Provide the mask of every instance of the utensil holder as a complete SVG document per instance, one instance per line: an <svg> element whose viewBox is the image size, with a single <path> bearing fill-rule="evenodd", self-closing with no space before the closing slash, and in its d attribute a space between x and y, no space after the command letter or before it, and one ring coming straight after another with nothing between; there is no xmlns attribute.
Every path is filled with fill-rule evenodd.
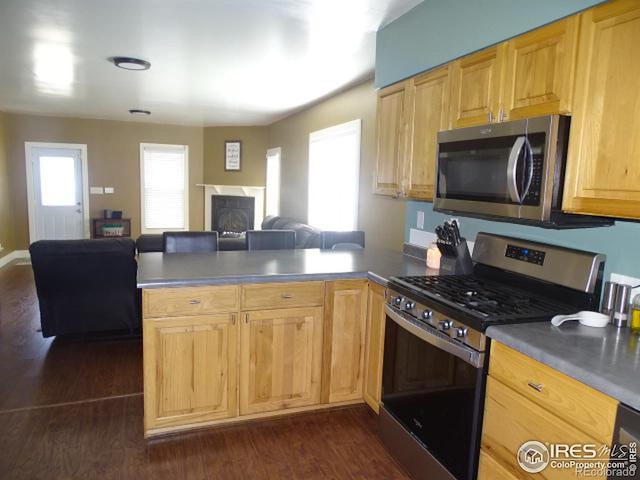
<svg viewBox="0 0 640 480"><path fill-rule="evenodd" d="M457 256L442 256L440 262L440 274L449 275L460 275L471 274L473 271L473 264L466 240L467 239L463 238L460 244L455 247L457 251Z"/></svg>

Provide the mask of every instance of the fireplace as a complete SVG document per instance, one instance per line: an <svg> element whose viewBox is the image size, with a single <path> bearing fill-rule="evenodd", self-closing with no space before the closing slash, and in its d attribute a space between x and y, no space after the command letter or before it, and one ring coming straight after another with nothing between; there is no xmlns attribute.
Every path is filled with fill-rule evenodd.
<svg viewBox="0 0 640 480"><path fill-rule="evenodd" d="M218 231L220 236L226 235L231 236L245 231L254 229L255 205L255 201L254 197L250 197L227 195L211 195L211 231Z"/></svg>
<svg viewBox="0 0 640 480"><path fill-rule="evenodd" d="M223 185L199 184L197 185L204 188L204 226L206 231L219 230L215 225L213 208L214 202L213 197L235 197L246 198L253 201L253 223L248 223L255 229L260 229L264 218L264 213L265 187L251 186L237 186Z"/></svg>

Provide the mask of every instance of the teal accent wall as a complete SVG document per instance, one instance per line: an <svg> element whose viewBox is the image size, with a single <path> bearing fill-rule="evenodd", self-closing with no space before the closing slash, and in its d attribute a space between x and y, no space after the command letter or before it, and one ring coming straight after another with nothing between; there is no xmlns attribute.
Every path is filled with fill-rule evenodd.
<svg viewBox="0 0 640 480"><path fill-rule="evenodd" d="M640 223L619 221L612 227L564 230L551 230L535 227L456 216L460 220L461 234L469 240L474 241L477 233L481 231L511 236L605 254L607 256L605 272L605 280L612 272L640 278ZM452 216L433 211L431 202L408 201L406 206L405 235L405 242L409 242L409 230L417 227L417 214L419 210L425 213L424 231L434 232L435 226L441 223Z"/></svg>
<svg viewBox="0 0 640 480"><path fill-rule="evenodd" d="M423 0L425 1L378 31L376 42L375 87L383 87L470 53L476 51L577 12L601 2L603 0Z"/></svg>

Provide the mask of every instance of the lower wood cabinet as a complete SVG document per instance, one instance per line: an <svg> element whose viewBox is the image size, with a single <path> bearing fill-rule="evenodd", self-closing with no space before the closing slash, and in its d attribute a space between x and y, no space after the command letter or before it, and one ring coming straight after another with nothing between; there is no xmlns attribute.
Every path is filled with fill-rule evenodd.
<svg viewBox="0 0 640 480"><path fill-rule="evenodd" d="M347 280L341 281L327 282L325 292L325 307L324 332L322 398L323 403L331 403L362 399L363 385L368 282L359 280Z"/></svg>
<svg viewBox="0 0 640 480"><path fill-rule="evenodd" d="M227 286L208 286L144 290L143 294L144 310L143 329L145 437L248 418L278 415L289 409L297 411L365 401L377 412L380 401L385 318L384 287L366 280L339 280L324 282L291 282Z"/></svg>
<svg viewBox="0 0 640 480"><path fill-rule="evenodd" d="M592 444L599 450L603 446L611 446L618 402L611 398L559 372L497 342L493 342L492 346L485 401L478 480L509 479L543 479L547 480L576 479L575 468L555 468L548 466L539 473L529 474L520 467L517 456L521 446L528 441L538 441L546 445L553 444L573 445ZM606 478L591 474L589 478Z"/></svg>
<svg viewBox="0 0 640 480"><path fill-rule="evenodd" d="M144 366L145 386L144 397L145 419L145 431L195 423L205 422L227 418L236 415L236 366L237 326L235 314L149 319L144 321Z"/></svg>
<svg viewBox="0 0 640 480"><path fill-rule="evenodd" d="M368 302L366 332L365 349L365 371L363 396L366 403L378 414L379 408L381 397L383 352L384 344L385 322L386 322L384 288L376 283L370 283L368 295Z"/></svg>
<svg viewBox="0 0 640 480"><path fill-rule="evenodd" d="M240 375L239 379L240 407L240 415L244 415L312 405L320 403L322 356L322 329L323 311L322 307L310 307L246 312L242 314L240 349Z"/></svg>

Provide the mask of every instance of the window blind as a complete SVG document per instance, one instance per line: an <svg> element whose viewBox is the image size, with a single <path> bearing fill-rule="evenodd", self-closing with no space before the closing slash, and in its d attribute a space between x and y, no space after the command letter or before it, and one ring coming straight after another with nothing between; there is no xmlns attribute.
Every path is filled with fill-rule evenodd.
<svg viewBox="0 0 640 480"><path fill-rule="evenodd" d="M142 201L143 231L156 230L188 230L188 212L187 167L188 161L187 146L179 145L155 145L143 144L141 148L142 174Z"/></svg>
<svg viewBox="0 0 640 480"><path fill-rule="evenodd" d="M360 119L311 133L309 137L309 170L308 213L309 223L314 226L323 230L348 231L357 229L358 217L360 149L360 140L361 122Z"/></svg>

